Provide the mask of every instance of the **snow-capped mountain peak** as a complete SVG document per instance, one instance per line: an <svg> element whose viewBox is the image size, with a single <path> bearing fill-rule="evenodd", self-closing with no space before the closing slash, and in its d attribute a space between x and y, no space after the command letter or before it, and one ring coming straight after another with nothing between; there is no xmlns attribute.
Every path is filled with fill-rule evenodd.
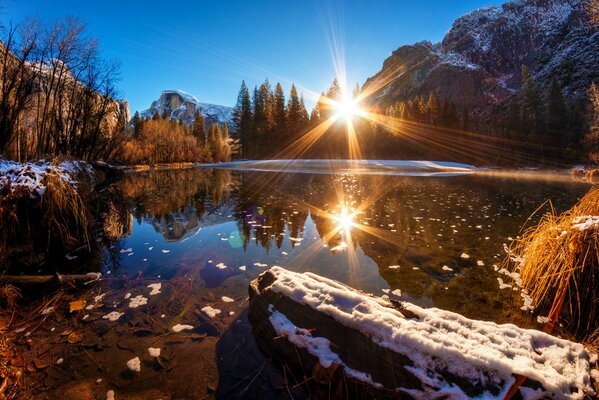
<svg viewBox="0 0 599 400"><path fill-rule="evenodd" d="M194 121L196 112L199 111L205 119L207 127L211 123L227 123L230 129L233 129L232 123L233 109L232 107L201 102L194 96L181 90L173 89L175 90L163 90L159 98L153 102L149 108L139 113L142 118L150 118L156 113L160 115L166 112L167 116L171 119L179 120L190 125Z"/></svg>

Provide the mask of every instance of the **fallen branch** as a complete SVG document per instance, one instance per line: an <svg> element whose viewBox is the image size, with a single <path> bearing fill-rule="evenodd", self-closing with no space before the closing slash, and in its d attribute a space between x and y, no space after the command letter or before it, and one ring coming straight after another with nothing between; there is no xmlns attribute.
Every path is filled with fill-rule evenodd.
<svg viewBox="0 0 599 400"><path fill-rule="evenodd" d="M92 272L87 274L65 275L60 274L39 276L25 275L16 276L12 275L8 275L0 276L0 284L10 284L18 286L21 285L38 285L51 284L53 283L61 285L66 284L79 284L86 285L101 279L102 275L101 273Z"/></svg>

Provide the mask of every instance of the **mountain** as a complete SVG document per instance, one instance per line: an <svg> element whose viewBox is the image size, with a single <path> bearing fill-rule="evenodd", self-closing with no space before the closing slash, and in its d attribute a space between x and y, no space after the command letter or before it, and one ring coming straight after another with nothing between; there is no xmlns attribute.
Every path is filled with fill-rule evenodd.
<svg viewBox="0 0 599 400"><path fill-rule="evenodd" d="M165 110L170 119L181 120L190 125L194 120L195 113L198 111L204 116L207 128L211 122L220 123L227 123L230 130L233 130L232 115L233 117L233 108L227 106L204 103L199 102L199 100L193 96L180 90L164 90L158 99L152 102L151 107L139 113L142 118L150 118L156 113L162 115Z"/></svg>
<svg viewBox="0 0 599 400"><path fill-rule="evenodd" d="M593 25L589 9L590 3L597 0L519 0L501 5L479 9L457 19L439 44L426 41L400 47L385 60L381 71L367 80L364 86L374 92L371 102L383 108L394 104L398 101L407 101L418 96L427 96L432 93L452 101L459 108L467 108L480 115L492 116L505 110L505 105L522 97L521 66L526 66L533 80L541 90L543 96L548 96L551 78L556 78L561 86L565 100L572 102L579 101L585 97L591 82L599 82L599 34L597 25Z"/></svg>

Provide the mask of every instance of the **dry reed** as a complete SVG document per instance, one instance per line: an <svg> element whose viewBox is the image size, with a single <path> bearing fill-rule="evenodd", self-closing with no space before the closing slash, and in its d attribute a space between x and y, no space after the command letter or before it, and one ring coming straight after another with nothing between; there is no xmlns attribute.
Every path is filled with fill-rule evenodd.
<svg viewBox="0 0 599 400"><path fill-rule="evenodd" d="M594 224L592 216L599 218L599 187L594 187L573 208L561 215L550 213L546 214L537 226L528 230L512 249L512 259L517 261L515 269L519 272L522 279L522 287L527 290L538 312L549 314L551 330L558 317L567 330L578 338L585 340L592 340L599 330L599 224ZM582 226L576 224L587 221L587 226Z"/></svg>

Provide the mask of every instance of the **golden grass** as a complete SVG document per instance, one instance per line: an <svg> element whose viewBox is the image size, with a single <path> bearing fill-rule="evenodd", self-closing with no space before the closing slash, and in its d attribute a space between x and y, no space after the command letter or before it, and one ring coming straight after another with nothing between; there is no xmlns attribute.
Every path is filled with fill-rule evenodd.
<svg viewBox="0 0 599 400"><path fill-rule="evenodd" d="M51 241L53 237L59 239L66 250L77 244L83 244L89 247L90 241L90 237L89 228L91 224L88 208L86 204L77 190L74 186L55 175L48 175L46 186L46 193L42 196L40 206L43 212L44 226L48 231L48 246L52 245Z"/></svg>
<svg viewBox="0 0 599 400"><path fill-rule="evenodd" d="M520 257L515 268L521 275L523 288L527 290L533 300L533 304L540 313L549 313L551 330L558 317L568 331L581 339L592 340L599 330L599 228L595 226L585 230L574 227L576 218L587 216L599 216L599 187L594 187L573 208L561 215L550 213L546 214L538 225L528 230L512 249L513 254Z"/></svg>
<svg viewBox="0 0 599 400"><path fill-rule="evenodd" d="M20 290L16 287L10 284L6 285L0 286L0 304L4 306L7 309L11 310L15 308L18 301L22 299L22 294Z"/></svg>
<svg viewBox="0 0 599 400"><path fill-rule="evenodd" d="M92 225L88 204L90 191L88 183L82 182L76 187L56 174L48 174L42 181L46 188L43 196L36 198L31 198L28 190L20 190L0 196L0 263L13 247L27 246L33 253L39 251L48 253L69 252L76 246L90 246L90 232ZM82 181L85 176L78 176Z"/></svg>

